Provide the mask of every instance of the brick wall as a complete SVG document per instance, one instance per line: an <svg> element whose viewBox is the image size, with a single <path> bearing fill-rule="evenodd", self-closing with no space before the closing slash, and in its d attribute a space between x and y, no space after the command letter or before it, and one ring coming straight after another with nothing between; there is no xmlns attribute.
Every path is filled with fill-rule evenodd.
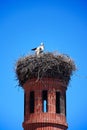
<svg viewBox="0 0 87 130"><path fill-rule="evenodd" d="M67 86L62 82L57 79L45 78L39 81L35 80L37 79L32 79L28 81L25 83L23 89L24 87L24 91L26 94L26 98L25 96L26 100L25 111L24 120L23 124L24 130L66 130L67 128L67 126L65 114L65 107L64 103L65 99L64 99L65 97L64 96L66 92ZM42 91L45 90L47 91L47 98L48 102L47 103L48 107L48 111L47 112L43 112L42 107ZM34 93L34 98L35 96L34 101L35 99L34 104L34 113L30 113L29 106L29 102L30 92L33 91ZM56 113L56 93L57 91L60 92L61 96L60 97L60 113Z"/></svg>

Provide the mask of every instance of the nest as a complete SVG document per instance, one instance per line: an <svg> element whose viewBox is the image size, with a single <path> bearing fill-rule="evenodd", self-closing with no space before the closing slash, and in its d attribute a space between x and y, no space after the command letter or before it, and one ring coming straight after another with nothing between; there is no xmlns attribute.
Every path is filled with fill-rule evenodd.
<svg viewBox="0 0 87 130"><path fill-rule="evenodd" d="M21 58L17 61L16 66L16 75L20 86L24 86L23 85L27 80L35 78L37 79L41 79L45 77L46 78L59 78L57 79L61 80L67 84L68 84L71 76L76 69L76 67L73 60L68 56L67 55L59 54L47 53L46 53L42 54L42 55L38 57L35 55L29 55Z"/></svg>

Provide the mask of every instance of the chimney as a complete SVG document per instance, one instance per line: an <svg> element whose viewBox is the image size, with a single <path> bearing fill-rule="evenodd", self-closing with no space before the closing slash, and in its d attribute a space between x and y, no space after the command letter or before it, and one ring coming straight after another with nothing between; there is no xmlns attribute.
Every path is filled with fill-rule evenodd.
<svg viewBox="0 0 87 130"><path fill-rule="evenodd" d="M16 73L19 84L24 90L24 121L22 125L24 129L25 130L67 130L68 126L66 119L66 114L67 116L66 109L66 91L72 74L76 69L75 65L72 59L68 56L61 54L56 55L52 53L45 53L38 57L35 55L30 55L23 58L20 58L17 62L16 69Z"/></svg>

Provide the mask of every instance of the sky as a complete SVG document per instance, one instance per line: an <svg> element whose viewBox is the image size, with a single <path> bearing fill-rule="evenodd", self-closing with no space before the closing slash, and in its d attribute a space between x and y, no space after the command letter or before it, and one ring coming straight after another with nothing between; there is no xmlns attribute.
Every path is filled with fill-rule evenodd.
<svg viewBox="0 0 87 130"><path fill-rule="evenodd" d="M0 130L23 130L22 125L24 118L24 93L22 88L18 86L18 83L16 79L15 70L15 65L17 61L20 57L25 56L32 53L31 48L36 47L43 41L45 45L45 52L57 52L69 55L74 61L77 67L77 71L73 73L72 77L67 89L67 116L68 130L87 130L87 69L86 71L87 65L87 1L85 0L28 0L0 0L0 60L1 58L0 69L1 76L0 81Z"/></svg>

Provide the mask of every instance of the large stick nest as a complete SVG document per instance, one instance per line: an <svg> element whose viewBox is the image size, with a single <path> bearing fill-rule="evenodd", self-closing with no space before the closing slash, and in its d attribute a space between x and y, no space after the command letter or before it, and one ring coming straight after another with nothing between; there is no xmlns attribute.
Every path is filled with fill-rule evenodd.
<svg viewBox="0 0 87 130"><path fill-rule="evenodd" d="M57 78L61 80L67 84L68 84L68 83L70 79L70 77L76 69L76 67L73 61L69 56L61 54L46 53L42 54L42 55L38 57L35 55L29 55L21 58L17 61L16 66L16 75L20 86L24 86L22 85L28 80L33 78L40 79L45 78L43 77L52 78Z"/></svg>

